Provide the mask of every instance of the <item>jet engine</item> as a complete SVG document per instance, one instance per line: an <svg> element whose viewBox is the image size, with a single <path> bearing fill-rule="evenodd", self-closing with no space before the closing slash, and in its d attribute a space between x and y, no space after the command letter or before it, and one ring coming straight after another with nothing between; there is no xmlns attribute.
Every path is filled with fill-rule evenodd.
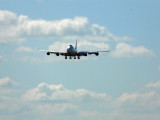
<svg viewBox="0 0 160 120"><path fill-rule="evenodd" d="M50 52L45 53L48 55L50 55Z"/></svg>
<svg viewBox="0 0 160 120"><path fill-rule="evenodd" d="M59 53L56 53L56 56L59 56Z"/></svg>
<svg viewBox="0 0 160 120"><path fill-rule="evenodd" d="M87 53L85 53L84 56L87 56Z"/></svg>
<svg viewBox="0 0 160 120"><path fill-rule="evenodd" d="M94 54L97 56L100 54L97 52Z"/></svg>

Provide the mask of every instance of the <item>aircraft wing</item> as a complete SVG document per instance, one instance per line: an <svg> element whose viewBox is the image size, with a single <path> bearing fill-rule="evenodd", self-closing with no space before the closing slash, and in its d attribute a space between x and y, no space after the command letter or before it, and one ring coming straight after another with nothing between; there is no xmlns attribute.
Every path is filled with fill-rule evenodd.
<svg viewBox="0 0 160 120"><path fill-rule="evenodd" d="M55 52L46 50L41 50L37 49L41 52L46 52L47 55L54 54L58 55L56 56L62 55L63 56L68 54L65 52L57 52L53 51Z"/></svg>
<svg viewBox="0 0 160 120"><path fill-rule="evenodd" d="M88 53L90 55L95 54L97 57L99 54L99 52L109 52L109 50L107 51L100 51L92 52L86 51L78 52L79 56L87 56Z"/></svg>
<svg viewBox="0 0 160 120"><path fill-rule="evenodd" d="M94 52L87 52L87 54L92 55L90 54L95 54L95 55L100 52L110 52L108 51L98 51Z"/></svg>
<svg viewBox="0 0 160 120"><path fill-rule="evenodd" d="M57 56L62 55L62 56L66 56L68 54L65 52L57 52L47 51L46 55L47 54L48 55L52 54L56 54Z"/></svg>

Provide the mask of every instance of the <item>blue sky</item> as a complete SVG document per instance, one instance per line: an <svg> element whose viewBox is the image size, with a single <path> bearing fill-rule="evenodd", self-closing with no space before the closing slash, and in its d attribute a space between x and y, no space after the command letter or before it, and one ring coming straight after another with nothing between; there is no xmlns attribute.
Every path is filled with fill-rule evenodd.
<svg viewBox="0 0 160 120"><path fill-rule="evenodd" d="M159 13L160 9L160 2L157 0L88 0L29 0L25 1L19 0L0 0L0 90L0 119L13 120L27 119L44 120L56 119L61 120L80 119L89 120L104 120L108 119L113 120L135 120L143 119L148 120L160 120L160 60L159 39L160 17ZM101 53L99 57L93 56L82 57L81 60L65 60L63 56L57 57L55 55L47 56L45 53L36 51L39 48L48 50L65 51L69 44L75 44L76 38L78 41L78 49L93 51L110 49L111 53Z"/></svg>

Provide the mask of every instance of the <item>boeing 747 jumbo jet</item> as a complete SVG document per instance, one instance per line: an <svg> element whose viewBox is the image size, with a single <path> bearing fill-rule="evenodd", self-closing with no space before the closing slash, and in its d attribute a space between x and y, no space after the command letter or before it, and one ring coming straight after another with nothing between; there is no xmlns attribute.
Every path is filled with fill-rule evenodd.
<svg viewBox="0 0 160 120"><path fill-rule="evenodd" d="M77 40L76 43L75 48L73 45L69 45L67 48L66 52L55 52L51 51L41 50L42 51L46 51L47 53L46 52L47 55L54 54L57 56L61 55L66 57L65 58L66 60L68 55L69 59L73 59L72 58L76 59L76 55L79 60L80 58L80 56L85 56L95 54L97 57L99 54L99 52L110 52L108 51L100 51L92 52L82 51L78 52L77 49Z"/></svg>

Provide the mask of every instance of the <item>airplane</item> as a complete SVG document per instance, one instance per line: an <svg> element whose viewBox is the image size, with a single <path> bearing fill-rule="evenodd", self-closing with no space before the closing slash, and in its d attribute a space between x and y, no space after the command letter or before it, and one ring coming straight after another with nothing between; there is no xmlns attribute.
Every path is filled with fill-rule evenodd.
<svg viewBox="0 0 160 120"><path fill-rule="evenodd" d="M55 54L57 56L61 55L66 57L65 58L66 60L68 55L69 59L72 59L72 56L75 60L76 59L76 55L79 60L81 56L85 56L95 54L97 57L99 54L99 52L109 52L109 50L107 51L100 51L92 52L82 51L78 52L77 49L77 40L75 46L75 48L73 45L69 45L67 48L66 52L54 52L52 51L40 50L44 52L45 51L47 52L45 53L49 56L51 54Z"/></svg>

